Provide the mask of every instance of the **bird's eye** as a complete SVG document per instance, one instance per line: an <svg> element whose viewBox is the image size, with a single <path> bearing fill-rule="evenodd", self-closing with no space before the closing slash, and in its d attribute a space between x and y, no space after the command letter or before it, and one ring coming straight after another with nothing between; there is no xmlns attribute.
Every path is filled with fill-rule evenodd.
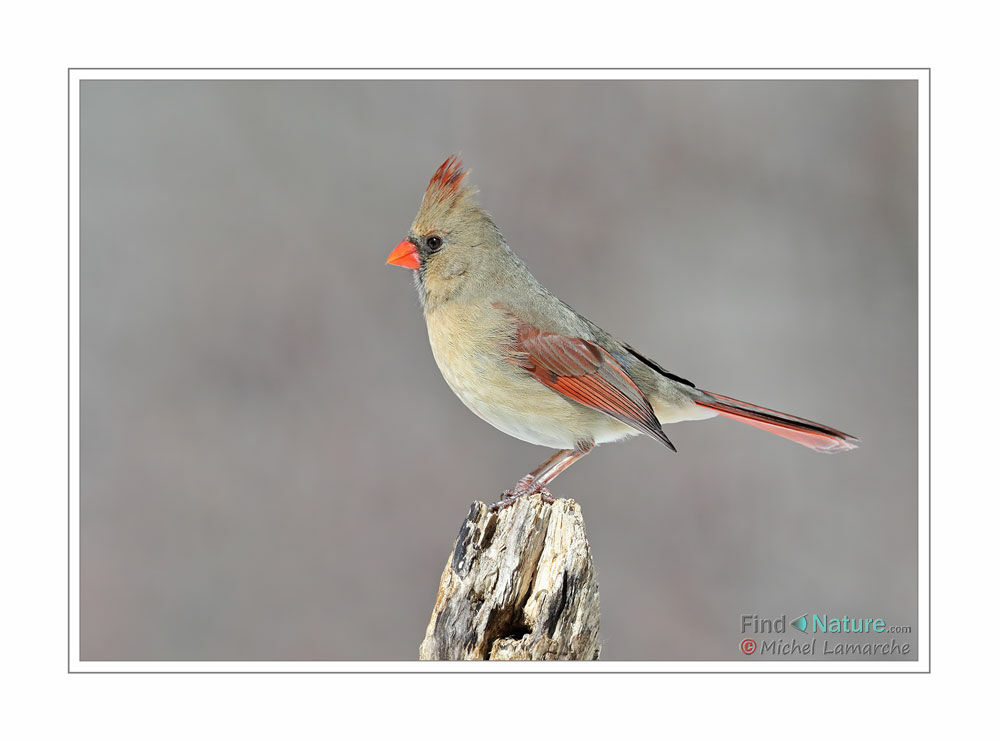
<svg viewBox="0 0 999 742"><path fill-rule="evenodd" d="M429 236L426 241L427 247L432 251L436 251L440 249L442 245L442 241L441 237L437 236Z"/></svg>

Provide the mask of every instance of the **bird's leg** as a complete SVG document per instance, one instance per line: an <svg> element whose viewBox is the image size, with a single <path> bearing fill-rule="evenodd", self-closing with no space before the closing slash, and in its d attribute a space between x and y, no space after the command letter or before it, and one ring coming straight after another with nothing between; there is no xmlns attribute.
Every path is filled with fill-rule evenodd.
<svg viewBox="0 0 999 742"><path fill-rule="evenodd" d="M543 464L529 475L532 479L531 485L532 493L544 488L571 465L591 451L594 447L594 443L590 441L577 442L574 449L561 451Z"/></svg>
<svg viewBox="0 0 999 742"><path fill-rule="evenodd" d="M576 461L591 451L594 446L593 441L585 441L576 444L575 448L560 450L533 471L521 479L513 490L504 493L504 497L490 506L490 510L496 511L512 504L520 497L540 493L545 501L549 503L555 501L546 490L547 485Z"/></svg>
<svg viewBox="0 0 999 742"><path fill-rule="evenodd" d="M507 493L519 492L526 489L544 470L555 462L568 454L572 453L572 449L558 450L554 455L545 461L538 467L530 473L521 478L513 489Z"/></svg>

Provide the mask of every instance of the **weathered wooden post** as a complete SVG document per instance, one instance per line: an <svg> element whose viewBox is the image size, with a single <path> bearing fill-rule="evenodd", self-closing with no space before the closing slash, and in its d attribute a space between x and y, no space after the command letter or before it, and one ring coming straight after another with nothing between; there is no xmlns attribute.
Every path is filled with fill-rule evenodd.
<svg viewBox="0 0 999 742"><path fill-rule="evenodd" d="M574 500L558 499L551 503L534 494L494 513L483 503L475 501L459 531L455 546L444 570L432 615L420 651L420 660L500 659L511 660L594 660L599 656L599 593L580 507Z"/></svg>

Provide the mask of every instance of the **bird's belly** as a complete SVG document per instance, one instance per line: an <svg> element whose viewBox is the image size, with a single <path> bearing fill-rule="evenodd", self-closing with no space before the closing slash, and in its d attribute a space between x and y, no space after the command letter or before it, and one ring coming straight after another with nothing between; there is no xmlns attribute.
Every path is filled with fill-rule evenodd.
<svg viewBox="0 0 999 742"><path fill-rule="evenodd" d="M510 436L533 444L559 449L570 449L585 441L591 441L597 444L614 441L637 434L636 430L600 412L569 401L557 393L547 388L531 377L523 378L523 384L506 382L487 388L467 385L441 369L446 381L461 401L479 417Z"/></svg>
<svg viewBox="0 0 999 742"><path fill-rule="evenodd" d="M580 438L576 434L581 426L574 422L575 412L569 402L531 378L519 378L520 370L502 360L510 368L490 369L491 361L483 359L471 359L470 368L460 370L451 365L439 363L442 374L455 395L476 415L508 435L535 444L559 449L572 448Z"/></svg>
<svg viewBox="0 0 999 742"><path fill-rule="evenodd" d="M559 449L574 448L576 441L566 428L551 423L539 415L528 413L486 400L477 395L460 393L456 391L457 395L467 407L479 417L501 431L513 437L534 444Z"/></svg>
<svg viewBox="0 0 999 742"><path fill-rule="evenodd" d="M492 316L464 317L458 322L439 310L428 317L428 328L433 354L445 381L460 400L479 417L508 435L533 444L559 449L573 448L579 442L590 441L598 444L637 434L635 430L603 413L573 402L545 386L521 369L504 359L502 338L507 329L500 323L491 324Z"/></svg>

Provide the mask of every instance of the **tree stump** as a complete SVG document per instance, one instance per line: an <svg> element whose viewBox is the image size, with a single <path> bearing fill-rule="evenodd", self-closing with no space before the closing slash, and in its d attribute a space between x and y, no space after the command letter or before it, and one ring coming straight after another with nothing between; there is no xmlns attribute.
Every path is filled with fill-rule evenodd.
<svg viewBox="0 0 999 742"><path fill-rule="evenodd" d="M457 536L455 545L443 573L435 605L419 652L422 660L500 659L507 660L594 660L599 656L599 593L580 506L572 499L560 499L548 504L540 495L522 498L498 512L491 512L484 503L474 502Z"/></svg>

